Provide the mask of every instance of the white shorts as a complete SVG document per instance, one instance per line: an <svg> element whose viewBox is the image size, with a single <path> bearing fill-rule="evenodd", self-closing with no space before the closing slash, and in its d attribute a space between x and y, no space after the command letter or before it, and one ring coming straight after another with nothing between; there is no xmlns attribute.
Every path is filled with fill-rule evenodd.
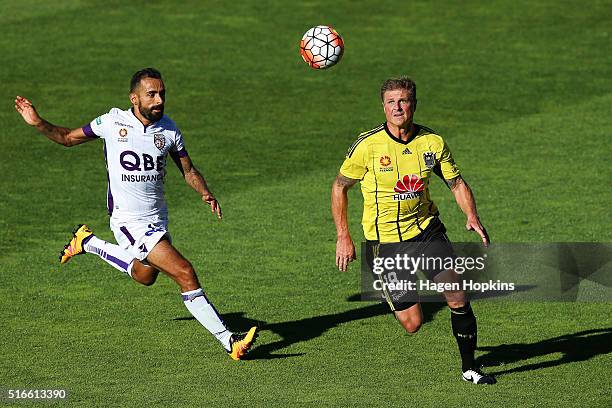
<svg viewBox="0 0 612 408"><path fill-rule="evenodd" d="M168 231L168 221L161 219L142 220L125 222L114 220L111 216L110 223L110 227L113 232L118 245L129 252L133 257L141 261L145 260L149 253L164 236L171 242L171 237Z"/></svg>

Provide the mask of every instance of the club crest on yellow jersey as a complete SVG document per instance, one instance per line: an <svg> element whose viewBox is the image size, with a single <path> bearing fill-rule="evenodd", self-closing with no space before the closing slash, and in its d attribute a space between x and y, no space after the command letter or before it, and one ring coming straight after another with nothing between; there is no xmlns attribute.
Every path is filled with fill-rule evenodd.
<svg viewBox="0 0 612 408"><path fill-rule="evenodd" d="M430 169L434 167L436 163L435 154L432 152L426 152L424 153L423 154L423 158L426 166Z"/></svg>

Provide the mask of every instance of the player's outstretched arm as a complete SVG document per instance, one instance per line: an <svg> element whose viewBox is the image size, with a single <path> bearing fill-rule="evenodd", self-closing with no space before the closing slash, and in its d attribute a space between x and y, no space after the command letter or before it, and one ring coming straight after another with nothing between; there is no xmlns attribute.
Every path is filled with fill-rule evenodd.
<svg viewBox="0 0 612 408"><path fill-rule="evenodd" d="M350 235L348 225L348 197L347 193L348 189L358 182L359 180L348 178L339 173L332 186L331 203L332 213L337 232L336 257L336 265L340 271L346 271L349 263L356 259L355 247Z"/></svg>
<svg viewBox="0 0 612 408"><path fill-rule="evenodd" d="M216 215L220 221L222 218L222 214L220 206L218 202L210 190L203 176L193 164L189 156L181 157L177 164L184 177L186 183L201 195L203 201L211 206L211 212Z"/></svg>
<svg viewBox="0 0 612 408"><path fill-rule="evenodd" d="M88 141L93 139L86 136L81 128L72 129L63 127L56 126L43 119L38 113L32 103L25 97L17 96L15 100L15 108L27 124L36 128L41 133L54 142L69 147Z"/></svg>
<svg viewBox="0 0 612 408"><path fill-rule="evenodd" d="M457 177L446 181L454 196L457 203L467 218L466 225L466 230L477 232L480 236L484 245L487 247L490 241L487 231L481 223L477 213L475 198L469 186L461 176Z"/></svg>

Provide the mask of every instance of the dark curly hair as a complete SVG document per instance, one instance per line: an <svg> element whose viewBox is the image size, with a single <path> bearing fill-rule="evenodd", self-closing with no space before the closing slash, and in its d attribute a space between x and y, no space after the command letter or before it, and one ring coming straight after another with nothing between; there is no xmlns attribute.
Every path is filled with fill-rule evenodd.
<svg viewBox="0 0 612 408"><path fill-rule="evenodd" d="M133 93L140 84L141 80L145 78L153 78L162 80L162 75L157 69L149 67L150 68L145 68L138 71L132 76L130 84L130 92Z"/></svg>

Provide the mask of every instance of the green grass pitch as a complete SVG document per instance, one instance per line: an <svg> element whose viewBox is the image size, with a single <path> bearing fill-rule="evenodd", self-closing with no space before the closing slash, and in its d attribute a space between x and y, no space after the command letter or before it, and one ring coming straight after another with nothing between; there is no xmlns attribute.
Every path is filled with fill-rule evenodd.
<svg viewBox="0 0 612 408"><path fill-rule="evenodd" d="M486 370L499 375L496 387L478 387L462 382L447 308L437 304L425 305L426 324L416 336L408 336L380 304L351 301L360 289L357 263L345 275L334 269L335 233L329 207L330 185L355 135L384 121L377 90L385 77L407 74L417 81L419 104L415 120L444 134L466 179L475 191L482 220L496 242L612 241L611 216L612 5L611 1L367 2L337 1L202 2L40 1L4 1L0 18L1 82L0 187L0 388L62 388L69 391L69 406L505 406L611 406L612 322L611 303L473 302L479 322L479 358L492 363ZM174 283L164 276L153 287L140 287L95 257L81 256L60 269L56 257L76 223L87 222L103 239L112 239L105 210L106 177L100 141L69 149L53 144L22 123L12 104L15 94L30 97L43 117L59 125L79 127L114 106L126 108L129 76L145 66L155 66L163 72L168 92L166 112L181 126L190 153L221 202L226 219L219 224L172 168L166 186L174 243L193 262L210 297L232 327L245 330L254 321L263 326L252 360L234 363L184 308ZM341 64L327 71L310 70L298 54L298 41L309 26L331 23L344 38L347 47ZM433 193L453 241L477 241L463 229L464 219L445 187L436 182ZM350 225L356 242L361 241L359 189L350 193Z"/></svg>

